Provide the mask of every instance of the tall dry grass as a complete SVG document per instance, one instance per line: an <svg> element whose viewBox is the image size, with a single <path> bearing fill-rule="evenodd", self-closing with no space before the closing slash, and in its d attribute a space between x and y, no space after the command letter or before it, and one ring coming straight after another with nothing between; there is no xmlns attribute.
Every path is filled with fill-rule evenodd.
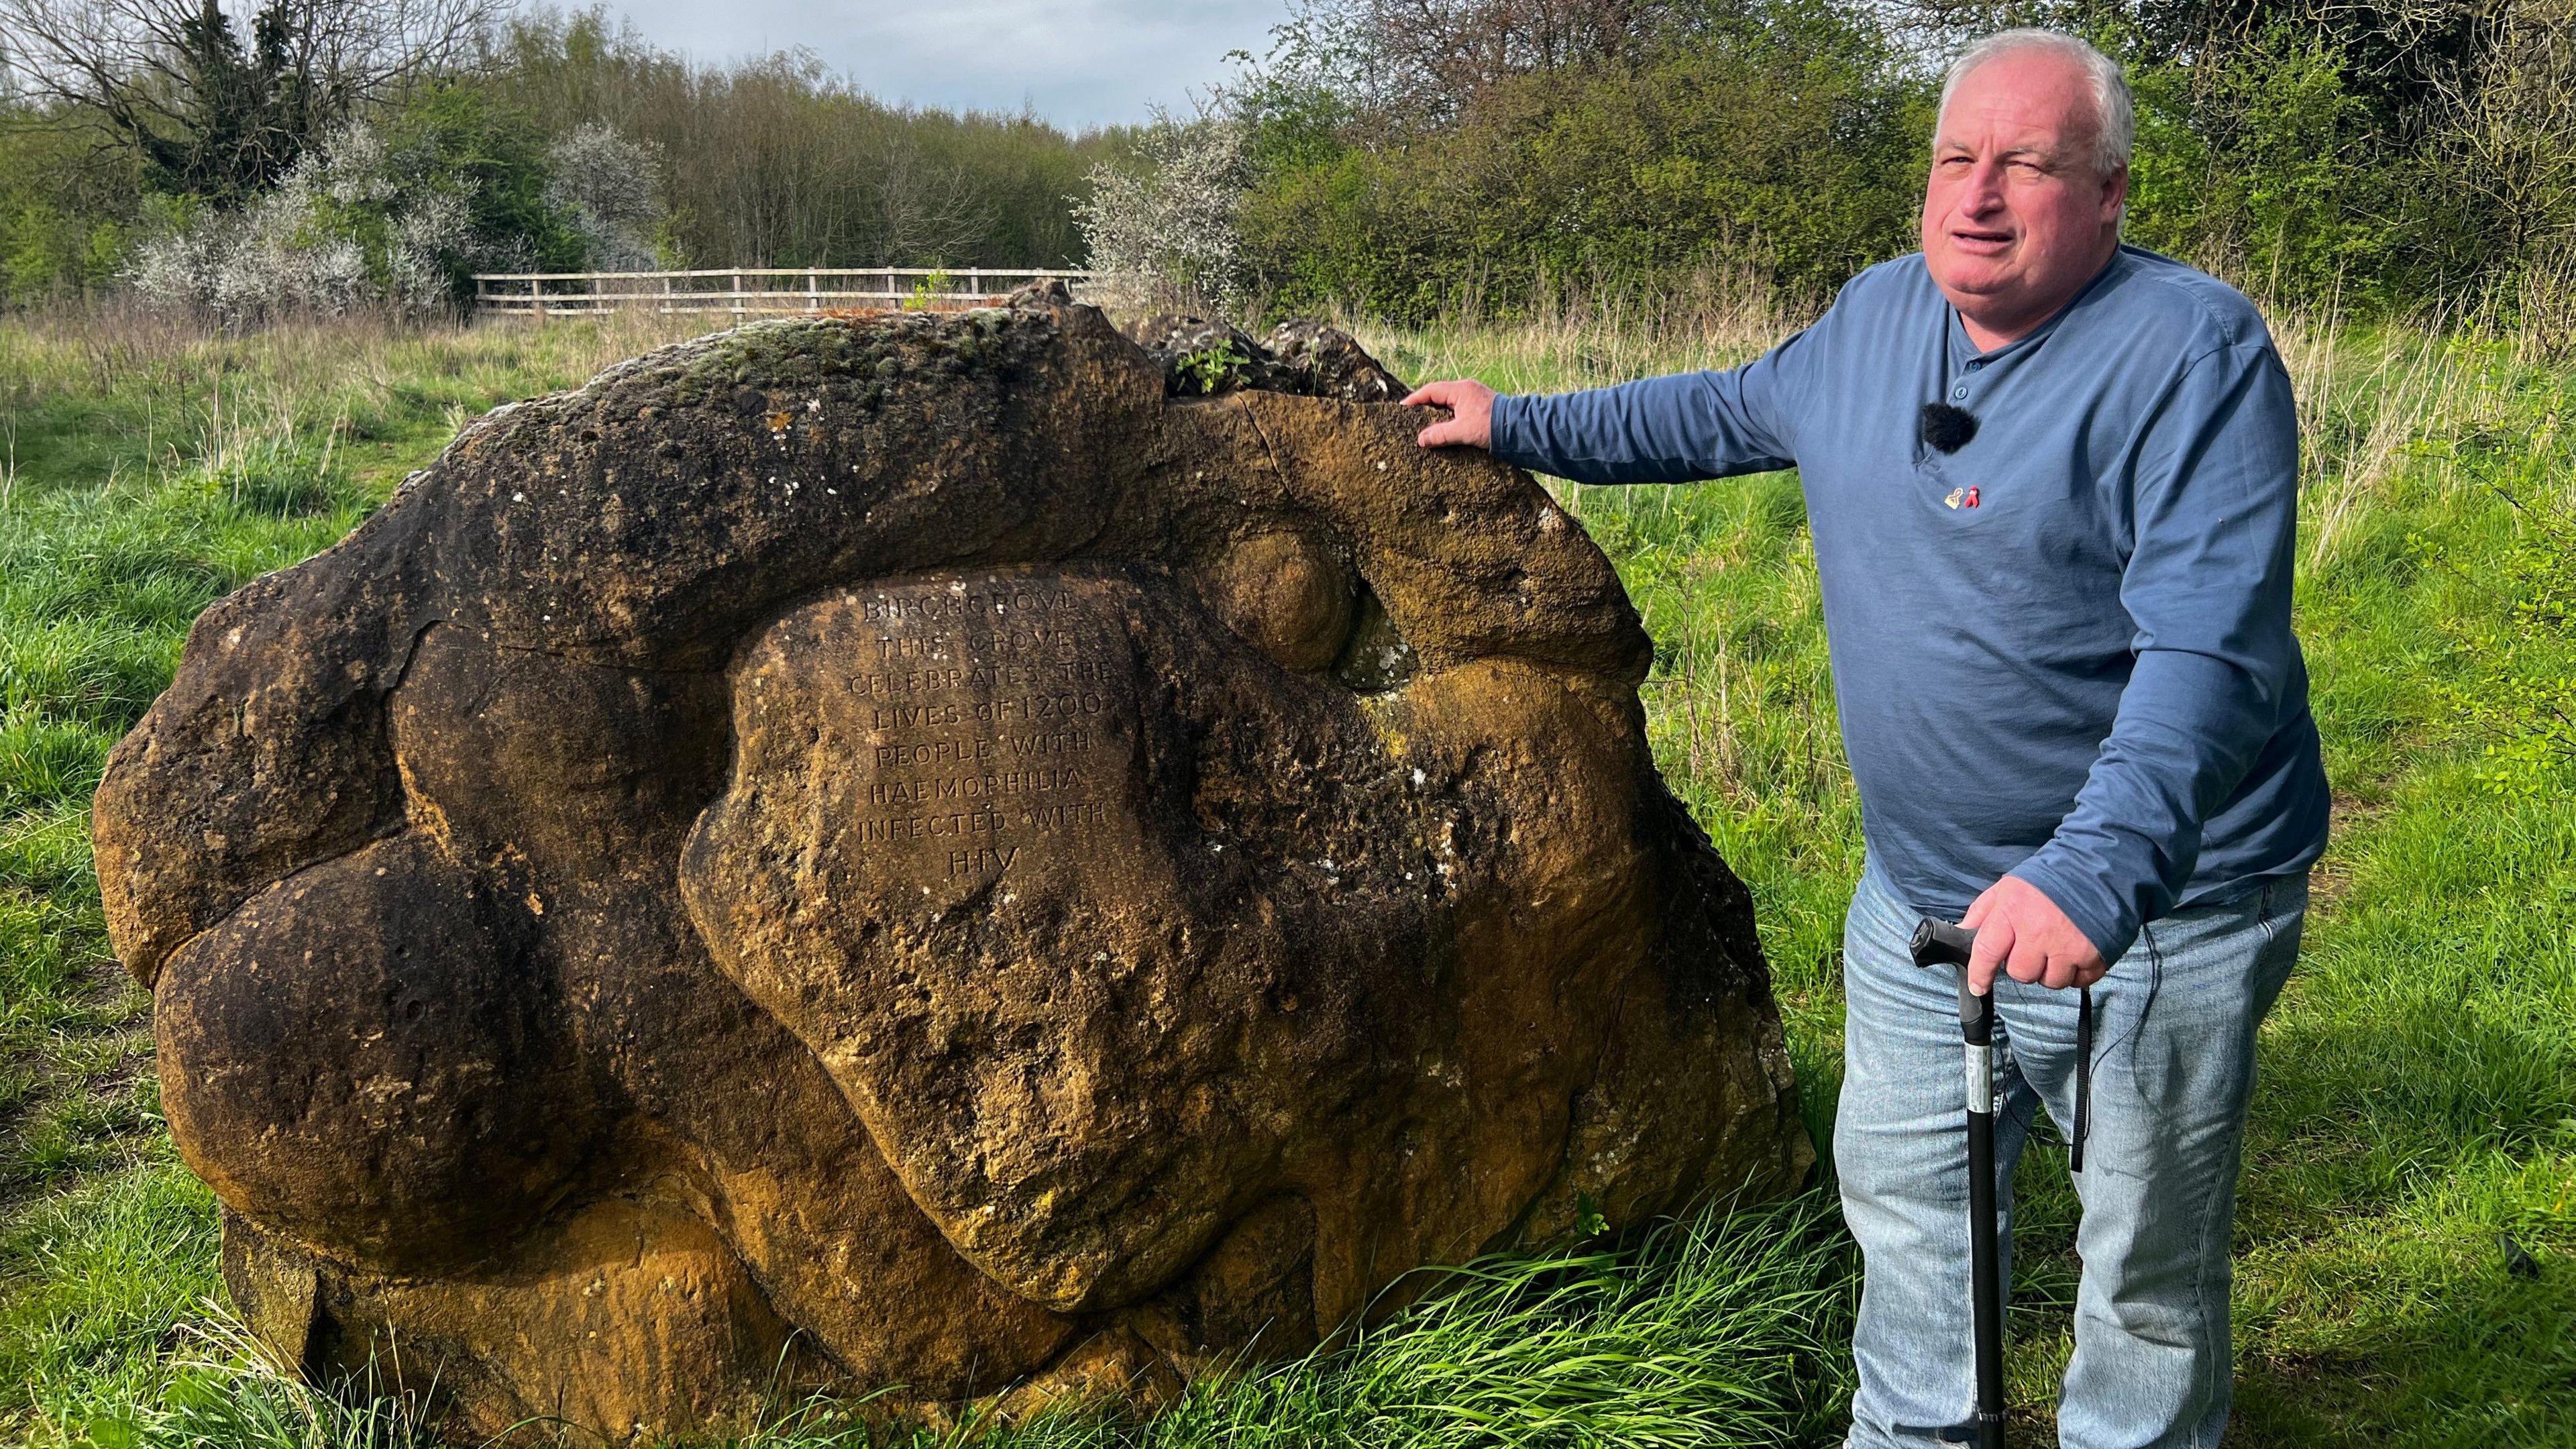
<svg viewBox="0 0 2576 1449"><path fill-rule="evenodd" d="M617 361L710 329L710 319L663 316L639 310L563 322L525 320L409 321L380 313L292 319L246 333L144 307L114 304L17 313L0 333L0 513L34 493L74 488L112 494L150 489L156 480L193 469L224 477L291 452L316 454L325 474L347 448L354 471L365 476L404 457L425 431L455 432L495 399L524 395L532 380L547 388L574 385Z"/></svg>
<svg viewBox="0 0 2576 1449"><path fill-rule="evenodd" d="M2524 272L2516 294L2477 308L2434 307L2409 318L2360 323L2333 308L2263 307L2299 400L2304 568L2325 569L2347 552L2356 522L2402 486L2450 493L2464 486L2459 461L2473 453L2513 450L2559 503L2576 503L2576 476L2555 464L2567 444L2562 411L2531 408L2534 380L2553 377L2576 343L2576 254ZM1738 366L1814 319L1816 303L1783 297L1751 272L1712 269L1658 292L1565 285L1546 291L1528 316L1502 320L1478 316L1472 306L1427 327L1404 329L1343 320L1409 381L1470 374L1505 392L1558 391L1687 370ZM1558 491L1578 505L1586 490L1566 483ZM2435 463L2429 483L2418 462Z"/></svg>
<svg viewBox="0 0 2576 1449"><path fill-rule="evenodd" d="M2357 521L2409 494L2454 501L2464 487L2496 487L2494 469L2462 469L2468 460L2504 461L2507 476L2539 485L2535 497L2563 505L2576 502L2576 482L2565 467L2564 408L2533 403L2535 393L2565 395L2555 319L2524 310L2512 325L2435 310L2412 320L2350 326L2331 313L2278 312L2271 318L2273 333L2299 401L2304 565L2309 571L2331 568L2349 553Z"/></svg>

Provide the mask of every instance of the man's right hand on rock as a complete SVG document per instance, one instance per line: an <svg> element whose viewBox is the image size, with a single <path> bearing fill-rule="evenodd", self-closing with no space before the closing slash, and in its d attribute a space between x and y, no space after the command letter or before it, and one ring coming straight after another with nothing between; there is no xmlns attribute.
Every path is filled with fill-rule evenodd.
<svg viewBox="0 0 2576 1449"><path fill-rule="evenodd" d="M1495 390L1471 379L1434 381L1418 388L1402 400L1405 406L1430 405L1449 409L1452 415L1448 420L1434 423L1418 432L1417 442L1425 448L1460 445L1482 448L1490 446L1490 429Z"/></svg>

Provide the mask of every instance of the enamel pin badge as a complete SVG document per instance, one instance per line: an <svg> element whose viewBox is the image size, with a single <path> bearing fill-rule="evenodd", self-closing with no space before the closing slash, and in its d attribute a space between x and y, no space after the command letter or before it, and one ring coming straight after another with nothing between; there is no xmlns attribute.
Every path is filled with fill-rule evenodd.
<svg viewBox="0 0 2576 1449"><path fill-rule="evenodd" d="M1973 485L1953 488L1944 499L1945 504L1952 509L1967 508L1973 509L1979 506L1979 489Z"/></svg>

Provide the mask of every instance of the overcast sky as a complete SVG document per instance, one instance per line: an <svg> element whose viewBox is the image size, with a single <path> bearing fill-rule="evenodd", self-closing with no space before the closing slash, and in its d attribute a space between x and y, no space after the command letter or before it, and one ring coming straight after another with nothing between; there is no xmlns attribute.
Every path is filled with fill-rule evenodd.
<svg viewBox="0 0 2576 1449"><path fill-rule="evenodd" d="M1286 17L1285 0L844 0L610 0L652 43L716 61L803 46L884 99L934 106L1018 111L1025 102L1065 129L1142 120L1153 102L1183 109L1189 91L1228 75L1225 53L1238 47L1258 55L1266 48L1269 27Z"/></svg>

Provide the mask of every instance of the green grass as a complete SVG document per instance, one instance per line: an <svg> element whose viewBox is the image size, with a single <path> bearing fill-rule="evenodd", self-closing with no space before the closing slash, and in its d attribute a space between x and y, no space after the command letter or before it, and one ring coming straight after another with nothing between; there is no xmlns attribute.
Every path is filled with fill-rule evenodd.
<svg viewBox="0 0 2576 1449"><path fill-rule="evenodd" d="M2576 670L2564 633L2503 654L2526 583L2504 566L2530 506L2576 504L2576 367L2539 361L2512 339L2284 324L2309 442L2300 614L2339 810L2299 970L2265 1031L2238 1231L2239 1418L2232 1445L2562 1446L2576 1442L2576 767L2545 758L2498 788L2499 734ZM148 1005L109 960L87 848L86 803L107 749L166 681L189 620L222 592L329 544L481 408L574 381L653 336L576 324L472 331L298 330L224 341L114 319L0 332L0 414L12 452L0 501L0 1433L42 1445L396 1445L417 1435L400 1408L353 1408L267 1371L219 1309L211 1199L172 1157L150 1076ZM1206 1384L1151 1427L1067 1417L995 1432L987 1443L1075 1446L1828 1444L1837 1436L1856 1268L1826 1192L1772 1210L1667 1224L1635 1243L1490 1262L1338 1354ZM1664 772L1753 890L1813 1125L1828 1135L1840 1053L1839 916L1860 860L1857 807L1838 746L1813 568L1795 480L1776 476L1683 488L1562 490L1617 563L1659 646L1646 698ZM1369 335L1398 372L1552 389L1738 359L1784 326L1754 298L1721 315L1560 317L1538 325ZM2075 1206L2060 1153L2034 1149L2022 1171L2013 1390L2029 1443L2048 1442L2047 1405L2068 1352ZM805 1405L757 1438L776 1445L856 1444L863 1433L826 1407Z"/></svg>

